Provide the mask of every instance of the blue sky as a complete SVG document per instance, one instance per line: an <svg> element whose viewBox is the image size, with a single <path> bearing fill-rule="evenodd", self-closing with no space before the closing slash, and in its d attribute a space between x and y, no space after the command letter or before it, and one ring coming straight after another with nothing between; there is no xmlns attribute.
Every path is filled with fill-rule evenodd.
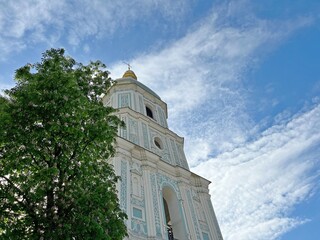
<svg viewBox="0 0 320 240"><path fill-rule="evenodd" d="M40 60L41 53L50 48L62 47L79 62L86 63L91 60L100 60L107 64L113 78L121 77L126 68L122 61L130 62L139 80L159 94L168 105L170 128L185 138L185 151L192 170L212 181L210 188L212 199L225 240L302 240L311 240L320 235L320 198L319 181L320 169L320 2L316 0L221 1L189 0L75 1L0 1L0 89L12 87L14 70L29 62L33 63Z"/></svg>

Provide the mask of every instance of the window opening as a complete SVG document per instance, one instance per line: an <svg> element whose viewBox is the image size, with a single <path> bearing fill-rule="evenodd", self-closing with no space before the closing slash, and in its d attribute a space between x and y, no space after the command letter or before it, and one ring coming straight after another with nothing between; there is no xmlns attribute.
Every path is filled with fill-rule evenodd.
<svg viewBox="0 0 320 240"><path fill-rule="evenodd" d="M158 147L156 148L163 149L161 140L159 139L161 138L156 137L154 140L154 144Z"/></svg>
<svg viewBox="0 0 320 240"><path fill-rule="evenodd" d="M181 239L187 239L187 237L183 222L182 216L180 210L179 204L179 200L178 200L175 192L169 187L164 187L162 191L163 197L163 211L165 224L167 232L167 235L169 240Z"/></svg>
<svg viewBox="0 0 320 240"><path fill-rule="evenodd" d="M153 119L153 114L152 110L148 107L146 105L146 112L147 116Z"/></svg>
<svg viewBox="0 0 320 240"><path fill-rule="evenodd" d="M210 240L208 233L202 232L203 238L203 240Z"/></svg>
<svg viewBox="0 0 320 240"><path fill-rule="evenodd" d="M163 202L165 214L166 222L167 233L168 235L168 240L174 240L172 225L170 215L168 206L167 202L163 197Z"/></svg>
<svg viewBox="0 0 320 240"><path fill-rule="evenodd" d="M142 210L135 207L133 207L133 216L140 219L143 219Z"/></svg>

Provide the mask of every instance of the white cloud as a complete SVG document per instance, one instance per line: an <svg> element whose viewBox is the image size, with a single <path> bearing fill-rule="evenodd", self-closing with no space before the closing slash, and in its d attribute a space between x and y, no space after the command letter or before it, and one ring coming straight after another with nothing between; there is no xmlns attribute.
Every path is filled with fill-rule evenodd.
<svg viewBox="0 0 320 240"><path fill-rule="evenodd" d="M318 149L320 142L320 132L315 130L320 128L320 104L316 106L307 112L294 116L278 125L273 126L266 130L254 141L246 143L242 146L226 152L199 165L193 169L197 173L207 178L213 182L210 190L215 206L219 206L216 210L226 240L231 239L244 240L253 239L266 240L275 239L282 234L297 225L306 222L304 220L287 217L292 207L308 197L315 190L317 173L310 173L315 164L319 164L320 151Z"/></svg>
<svg viewBox="0 0 320 240"><path fill-rule="evenodd" d="M140 81L155 90L168 104L170 126L177 132L186 137L186 152L189 157L189 162L192 166L207 158L211 154L216 154L228 150L234 145L240 144L246 140L253 125L250 117L247 113L247 98L249 94L242 84L243 77L248 70L252 69L258 60L257 54L272 48L291 33L301 27L306 25L309 20L302 19L292 22L275 23L252 18L238 26L221 25L221 21L226 23L225 14L228 9L215 8L214 12L205 19L191 27L191 31L184 37L158 52L144 53L134 59L129 60ZM116 78L122 76L126 66L120 61L111 66L112 77ZM204 146L205 152L198 152L198 146Z"/></svg>
<svg viewBox="0 0 320 240"><path fill-rule="evenodd" d="M168 0L160 1L155 0L151 1L138 0L130 1L106 1L98 0L88 1L84 0L74 1L44 1L40 0L34 1L29 1L17 0L0 3L0 49L3 59L12 52L21 50L27 45L34 45L38 43L45 43L50 46L54 45L58 42L67 39L68 43L74 46L77 46L89 37L111 37L116 32L124 29L129 26L134 26L135 21L142 19L148 19L148 21L156 21L151 17L156 13L164 17L162 19L176 20L187 12L189 5L182 0L173 2Z"/></svg>
<svg viewBox="0 0 320 240"><path fill-rule="evenodd" d="M256 19L249 11L248 1L230 1L222 7L215 7L210 15L190 28L189 32L186 36L158 51L146 52L133 59L128 59L139 80L157 92L168 104L170 127L186 138L185 148L189 162L197 173L206 177L213 181L211 189L217 214L226 240L231 239L275 239L284 232L305 221L287 217L289 209L309 195L313 188L314 179L307 176L314 159L319 156L319 151L307 151L320 144L319 135L314 129L319 129L319 105L307 112L293 117L287 113L279 114L276 119L277 125L269 128L253 141L248 140L262 128L251 121L246 104L251 93L243 87L242 81L245 74L259 62L257 55L269 51L289 35L310 22L310 18L302 18L295 21L279 22L272 22ZM151 1L136 0L129 1L17 1L0 4L0 49L3 58L13 51L19 51L31 43L45 42L49 45L66 38L73 46L81 45L83 50L90 51L91 47L82 43L85 38L108 36L134 25L136 21L144 18L152 21L152 15L159 11L164 18L175 19L184 15L189 6L183 1ZM120 61L111 67L112 77L121 77L126 67Z"/></svg>
<svg viewBox="0 0 320 240"><path fill-rule="evenodd" d="M307 221L288 217L288 210L308 196L314 187L314 179L308 176L315 158L320 156L318 151L306 152L320 143L320 135L313 129L319 129L319 105L309 112L293 117L287 113L279 114L275 121L277 125L269 128L255 140L249 140L262 129L266 127L264 121L260 127L251 120L247 106L250 93L242 86L243 76L258 63L260 56L274 48L294 32L310 23L309 18L285 22L270 22L257 19L252 16L246 17L243 23L238 19L236 24L224 24L231 22L225 18L231 10L227 7L222 9L217 9L208 17L198 24L183 38L171 44L161 51L145 53L133 59L129 59L139 80L158 93L168 104L170 127L186 138L185 148L189 163L197 173L213 181L211 191L219 220L226 240L256 239L263 240L275 239L290 229ZM125 69L124 64L119 62L110 67L113 78L121 77Z"/></svg>

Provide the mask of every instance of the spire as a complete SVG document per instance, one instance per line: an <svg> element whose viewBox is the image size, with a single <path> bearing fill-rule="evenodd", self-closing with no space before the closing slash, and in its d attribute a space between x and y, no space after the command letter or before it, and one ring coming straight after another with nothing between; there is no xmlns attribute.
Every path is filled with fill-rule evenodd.
<svg viewBox="0 0 320 240"><path fill-rule="evenodd" d="M128 70L124 73L122 77L125 78L132 78L136 80L137 80L137 76L135 74L131 69L131 68L130 64L123 62L128 66Z"/></svg>

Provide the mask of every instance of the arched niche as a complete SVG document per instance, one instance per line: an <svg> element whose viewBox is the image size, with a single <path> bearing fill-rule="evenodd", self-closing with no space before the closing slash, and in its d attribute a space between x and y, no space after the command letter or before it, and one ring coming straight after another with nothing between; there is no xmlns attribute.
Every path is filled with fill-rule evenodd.
<svg viewBox="0 0 320 240"><path fill-rule="evenodd" d="M180 240L187 239L187 235L185 230L183 217L182 216L181 207L178 199L176 194L172 188L168 186L164 186L162 190L162 195L163 199L162 199L165 223L167 228L168 238L169 240L172 239L178 239ZM172 238L171 238L170 234L171 236L170 230L173 234Z"/></svg>
<svg viewBox="0 0 320 240"><path fill-rule="evenodd" d="M132 181L132 191L133 195L140 197L140 178L137 176L133 176Z"/></svg>

